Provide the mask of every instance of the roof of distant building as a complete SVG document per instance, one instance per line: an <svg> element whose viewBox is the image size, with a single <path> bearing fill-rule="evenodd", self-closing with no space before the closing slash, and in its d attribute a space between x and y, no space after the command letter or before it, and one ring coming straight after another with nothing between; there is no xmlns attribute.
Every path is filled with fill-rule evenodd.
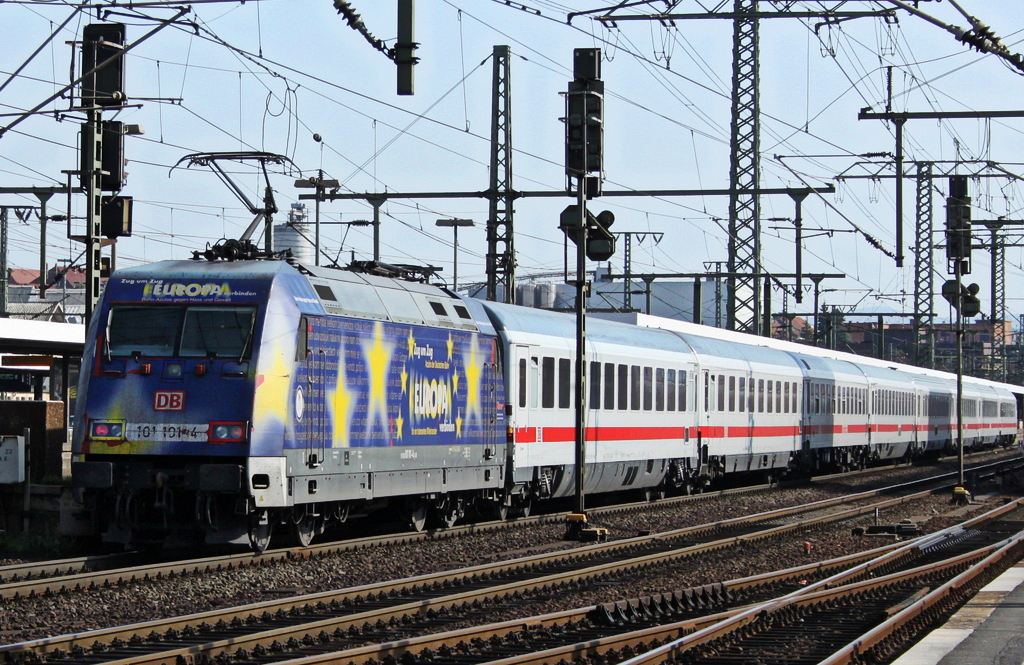
<svg viewBox="0 0 1024 665"><path fill-rule="evenodd" d="M39 271L35 270L18 268L10 268L8 271L8 283L16 285L25 285L38 284L39 278Z"/></svg>

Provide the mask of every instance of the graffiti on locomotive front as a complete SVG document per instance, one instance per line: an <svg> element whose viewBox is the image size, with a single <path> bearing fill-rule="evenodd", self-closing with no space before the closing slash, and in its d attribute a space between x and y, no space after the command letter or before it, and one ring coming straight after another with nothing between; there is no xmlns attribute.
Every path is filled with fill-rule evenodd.
<svg viewBox="0 0 1024 665"><path fill-rule="evenodd" d="M473 444L483 440L482 398L485 362L490 351L481 348L477 334L388 323L351 320L331 320L326 329L317 331L315 344L327 350L320 372L328 382L323 397L330 422L329 436L334 447L362 447ZM307 403L304 409L307 421L311 405ZM318 399L319 395L307 396L303 400ZM319 370L307 368L307 373Z"/></svg>

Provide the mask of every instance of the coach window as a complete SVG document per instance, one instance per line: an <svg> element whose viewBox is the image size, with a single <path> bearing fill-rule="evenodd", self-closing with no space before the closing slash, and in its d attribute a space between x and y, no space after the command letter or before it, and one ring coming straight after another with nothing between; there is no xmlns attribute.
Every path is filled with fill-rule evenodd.
<svg viewBox="0 0 1024 665"><path fill-rule="evenodd" d="M538 408L539 384L539 359L536 357L531 357L530 368L529 390L530 398L530 404L531 408Z"/></svg>
<svg viewBox="0 0 1024 665"><path fill-rule="evenodd" d="M615 383L614 379L615 371L615 363L605 363L604 368L604 408L607 410L615 410Z"/></svg>
<svg viewBox="0 0 1024 665"><path fill-rule="evenodd" d="M704 408L705 412L710 411L710 397L709 393L710 389L709 382L709 374L706 370L704 373Z"/></svg>
<svg viewBox="0 0 1024 665"><path fill-rule="evenodd" d="M799 410L798 405L799 404L798 397L798 382L791 382L791 411L796 414Z"/></svg>
<svg viewBox="0 0 1024 665"><path fill-rule="evenodd" d="M762 379L757 379L758 392L757 402L758 404L758 412L764 412L764 391L765 393L764 380Z"/></svg>
<svg viewBox="0 0 1024 665"><path fill-rule="evenodd" d="M590 370L587 378L590 384L589 397L589 405L588 409L600 409L601 405L601 362L592 361L590 364Z"/></svg>
<svg viewBox="0 0 1024 665"><path fill-rule="evenodd" d="M790 399L790 383L785 381L784 386L783 411L785 413L789 413Z"/></svg>
<svg viewBox="0 0 1024 665"><path fill-rule="evenodd" d="M676 380L676 370L672 369L668 369L666 372L667 378L666 394L667 400L667 405L666 407L668 411L676 411L676 397L677 393Z"/></svg>
<svg viewBox="0 0 1024 665"><path fill-rule="evenodd" d="M653 368L649 367L643 367L643 408L646 412L652 410L653 406Z"/></svg>
<svg viewBox="0 0 1024 665"><path fill-rule="evenodd" d="M641 374L640 367L635 365L630 365L630 410L639 410L641 405Z"/></svg>
<svg viewBox="0 0 1024 665"><path fill-rule="evenodd" d="M630 411L640 411L640 365L630 365Z"/></svg>
<svg viewBox="0 0 1024 665"><path fill-rule="evenodd" d="M541 367L541 391L542 395L541 400L541 404L542 408L553 408L555 405L555 359L552 357L543 357Z"/></svg>
<svg viewBox="0 0 1024 665"><path fill-rule="evenodd" d="M618 410L628 410L628 391L629 387L628 372L629 374L628 366L624 364L619 364L618 367Z"/></svg>
<svg viewBox="0 0 1024 665"><path fill-rule="evenodd" d="M740 377L738 381L738 408L741 413L746 410L746 377Z"/></svg>
<svg viewBox="0 0 1024 665"><path fill-rule="evenodd" d="M767 383L766 399L767 403L766 410L767 413L774 413L774 389L773 391L774 383L772 380L768 380Z"/></svg>
<svg viewBox="0 0 1024 665"><path fill-rule="evenodd" d="M526 408L527 391L527 362L525 358L520 358L519 363L518 392L519 392L519 408Z"/></svg>
<svg viewBox="0 0 1024 665"><path fill-rule="evenodd" d="M728 410L733 413L736 409L735 401L736 401L736 376L728 376Z"/></svg>
<svg viewBox="0 0 1024 665"><path fill-rule="evenodd" d="M572 384L571 363L568 358L560 358L558 363L559 403L559 408L569 408L572 403Z"/></svg>
<svg viewBox="0 0 1024 665"><path fill-rule="evenodd" d="M681 411L693 410L692 406L687 400L687 388L688 376L686 370L680 370L678 376L678 386L679 390L678 399L678 409Z"/></svg>
<svg viewBox="0 0 1024 665"><path fill-rule="evenodd" d="M718 375L717 406L719 412L724 412L726 405L726 386L725 375Z"/></svg>
<svg viewBox="0 0 1024 665"><path fill-rule="evenodd" d="M665 370L662 368L657 368L655 372L655 408L657 411L661 411L665 410Z"/></svg>

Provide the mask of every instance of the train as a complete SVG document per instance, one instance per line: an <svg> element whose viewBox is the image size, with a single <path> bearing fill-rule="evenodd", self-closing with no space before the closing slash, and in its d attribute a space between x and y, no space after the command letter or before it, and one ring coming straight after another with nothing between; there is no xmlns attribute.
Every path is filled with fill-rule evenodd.
<svg viewBox="0 0 1024 665"><path fill-rule="evenodd" d="M262 551L276 532L306 545L326 529L356 517L387 515L417 529L448 527L470 515L498 519L530 514L538 504L575 494L575 316L471 298L439 285L366 272L310 266L286 260L204 260L199 257L118 270L109 278L89 325L76 407L71 463L73 492L105 541L134 547L181 543L238 544ZM956 378L948 374L630 312L587 317L584 490L588 495L628 491L653 500L670 493L698 492L732 477L771 477L844 469L956 450ZM963 377L964 447L1010 446L1018 439L1021 387Z"/></svg>

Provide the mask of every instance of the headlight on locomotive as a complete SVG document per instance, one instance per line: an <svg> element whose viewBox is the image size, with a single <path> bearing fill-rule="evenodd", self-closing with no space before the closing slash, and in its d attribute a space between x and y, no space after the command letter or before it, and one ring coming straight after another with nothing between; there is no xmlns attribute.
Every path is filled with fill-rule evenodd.
<svg viewBox="0 0 1024 665"><path fill-rule="evenodd" d="M123 421L95 420L90 422L89 432L92 439L101 440L123 440L125 437L125 429Z"/></svg>
<svg viewBox="0 0 1024 665"><path fill-rule="evenodd" d="M227 443L239 443L246 441L246 432L247 428L246 423L240 422L211 422L209 430L209 439L210 443L218 444Z"/></svg>

